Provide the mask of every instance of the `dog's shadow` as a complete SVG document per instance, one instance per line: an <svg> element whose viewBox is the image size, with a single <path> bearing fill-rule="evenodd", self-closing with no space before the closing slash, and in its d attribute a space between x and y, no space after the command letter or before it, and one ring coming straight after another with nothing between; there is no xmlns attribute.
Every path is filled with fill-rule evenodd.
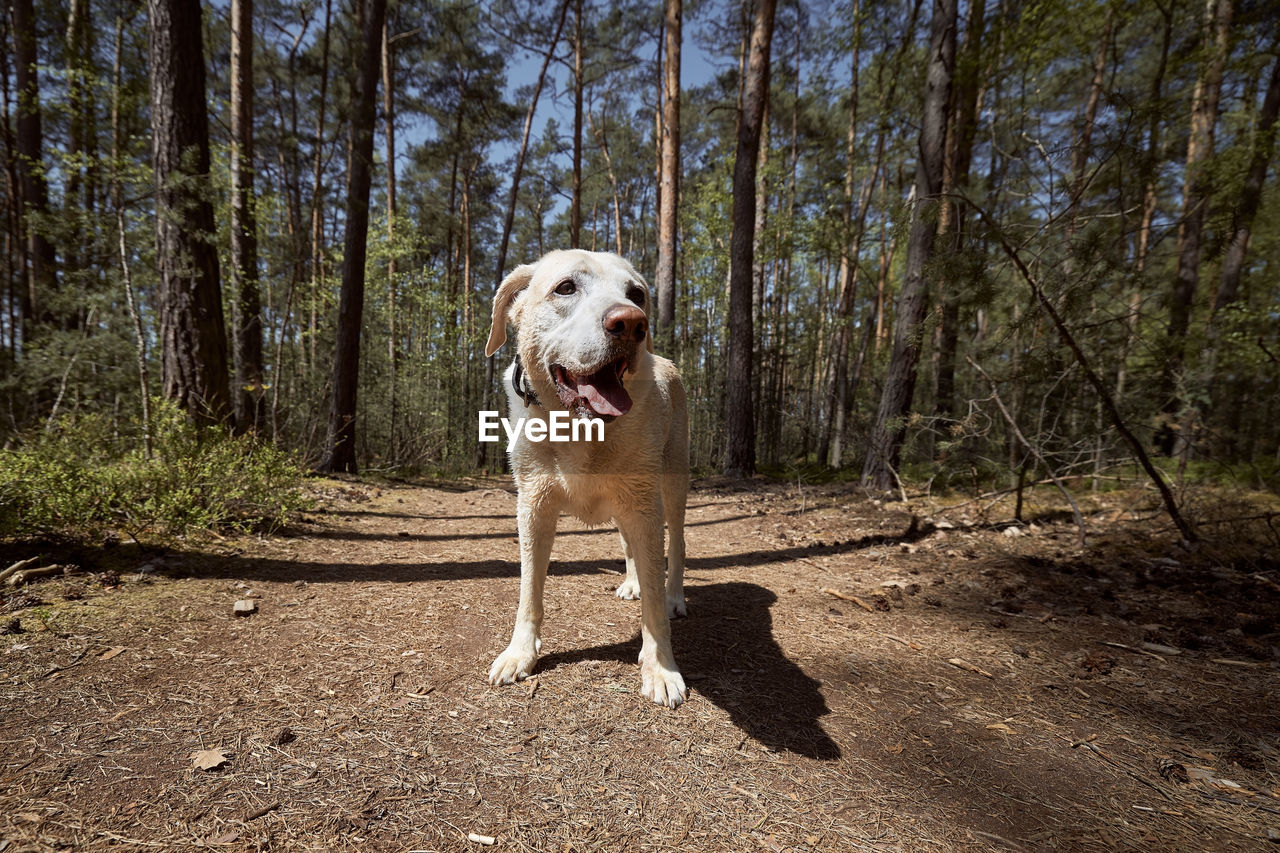
<svg viewBox="0 0 1280 853"><path fill-rule="evenodd" d="M773 636L770 606L777 600L773 592L761 586L740 581L686 587L690 618L672 621L672 641L675 658L693 694L700 694L726 711L741 732L776 751L785 750L826 761L840 757L840 749L818 722L829 712L817 682L786 657ZM538 672L586 660L617 660L635 664L641 647L638 635L628 642L551 653L539 661Z"/></svg>

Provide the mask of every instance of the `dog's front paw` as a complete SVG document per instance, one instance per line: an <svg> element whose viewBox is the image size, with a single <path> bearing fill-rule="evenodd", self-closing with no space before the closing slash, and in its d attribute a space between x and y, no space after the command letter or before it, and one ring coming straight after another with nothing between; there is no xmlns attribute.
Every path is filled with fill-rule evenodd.
<svg viewBox="0 0 1280 853"><path fill-rule="evenodd" d="M642 685L642 694L657 704L666 706L674 709L687 699L687 690L683 678L678 670L665 668L655 663L641 665Z"/></svg>
<svg viewBox="0 0 1280 853"><path fill-rule="evenodd" d="M620 599L629 600L640 600L640 588L638 582L633 579L626 579L617 589L616 594Z"/></svg>
<svg viewBox="0 0 1280 853"><path fill-rule="evenodd" d="M667 610L669 617L674 618L688 617L686 599L682 595L675 598L667 597Z"/></svg>
<svg viewBox="0 0 1280 853"><path fill-rule="evenodd" d="M488 677L489 684L495 686L506 684L511 684L528 677L532 672L537 660L537 655L534 649L511 645L493 661Z"/></svg>

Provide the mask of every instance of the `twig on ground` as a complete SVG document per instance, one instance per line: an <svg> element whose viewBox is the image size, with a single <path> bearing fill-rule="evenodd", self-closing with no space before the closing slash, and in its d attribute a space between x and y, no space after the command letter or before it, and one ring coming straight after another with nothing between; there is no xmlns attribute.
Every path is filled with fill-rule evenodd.
<svg viewBox="0 0 1280 853"><path fill-rule="evenodd" d="M832 589L833 588L823 587L822 592L842 600L848 601L856 604L869 613L874 613L875 611L873 607L861 598Z"/></svg>
<svg viewBox="0 0 1280 853"><path fill-rule="evenodd" d="M83 660L88 650L87 644L69 663L62 665L55 665L38 678L43 679L48 678L57 673L71 668L75 666Z"/></svg>
<svg viewBox="0 0 1280 853"><path fill-rule="evenodd" d="M947 660L948 663L958 668L993 679L994 677L991 673L961 658L952 658Z"/></svg>
<svg viewBox="0 0 1280 853"><path fill-rule="evenodd" d="M1158 786L1117 762L1094 744L1088 741L1079 741L1071 744L1073 749L1082 746L1102 758L1117 769L1122 771L1138 782L1154 790L1170 803L1174 799L1166 792Z"/></svg>
<svg viewBox="0 0 1280 853"><path fill-rule="evenodd" d="M275 801L248 814L244 817L243 822L247 823L257 819L281 807L281 801Z"/></svg>

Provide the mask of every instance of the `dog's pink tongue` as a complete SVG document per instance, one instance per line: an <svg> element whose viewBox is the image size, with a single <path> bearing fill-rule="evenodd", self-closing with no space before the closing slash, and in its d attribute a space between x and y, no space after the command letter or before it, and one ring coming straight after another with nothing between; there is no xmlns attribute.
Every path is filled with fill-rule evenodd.
<svg viewBox="0 0 1280 853"><path fill-rule="evenodd" d="M606 367L596 373L579 378L577 384L577 393L585 399L594 412L600 415L620 416L627 413L632 405L632 400L611 367Z"/></svg>

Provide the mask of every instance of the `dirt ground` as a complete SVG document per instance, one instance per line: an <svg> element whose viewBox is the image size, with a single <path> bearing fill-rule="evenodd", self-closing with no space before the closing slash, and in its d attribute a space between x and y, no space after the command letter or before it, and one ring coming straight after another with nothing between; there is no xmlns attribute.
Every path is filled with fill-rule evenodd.
<svg viewBox="0 0 1280 853"><path fill-rule="evenodd" d="M467 489L326 482L321 507L285 534L142 549L125 543L72 555L83 571L6 593L0 641L0 852L73 849L386 850L686 851L931 850L1280 850L1280 561L1224 524L1214 528L1217 541L1182 550L1147 492L1086 503L1090 542L1082 548L1069 515L1047 510L1030 526L1006 526L1009 505L879 503L837 487L697 485L688 509L688 618L672 624L675 655L692 693L674 712L639 696L639 604L614 597L623 566L616 532L562 520L548 583L543 655L533 680L496 690L485 683L488 665L509 639L519 577L513 492L498 480ZM36 551L28 545L1 550L2 566ZM232 615L237 599L257 602L253 615Z"/></svg>

